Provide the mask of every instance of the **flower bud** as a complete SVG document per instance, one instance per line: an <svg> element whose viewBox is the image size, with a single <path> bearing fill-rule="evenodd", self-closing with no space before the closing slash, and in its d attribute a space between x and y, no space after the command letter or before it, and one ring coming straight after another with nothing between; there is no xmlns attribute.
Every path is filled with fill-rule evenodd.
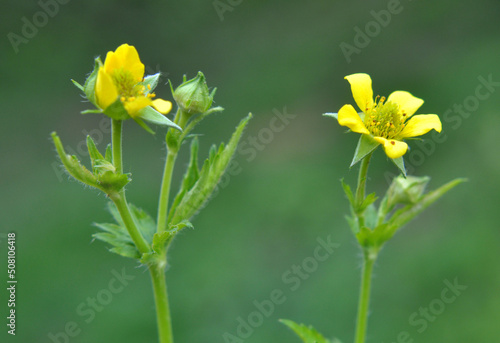
<svg viewBox="0 0 500 343"><path fill-rule="evenodd" d="M198 75L194 78L187 81L185 80L173 93L173 97L182 111L190 115L203 113L210 109L213 99L215 93L215 89L210 93L204 76L202 72L198 72Z"/></svg>
<svg viewBox="0 0 500 343"><path fill-rule="evenodd" d="M408 176L405 178L401 175L393 179L393 181L387 192L387 196L389 208L391 208L397 204L414 204L418 202L421 198L424 192L426 186L431 179L427 176L422 177Z"/></svg>

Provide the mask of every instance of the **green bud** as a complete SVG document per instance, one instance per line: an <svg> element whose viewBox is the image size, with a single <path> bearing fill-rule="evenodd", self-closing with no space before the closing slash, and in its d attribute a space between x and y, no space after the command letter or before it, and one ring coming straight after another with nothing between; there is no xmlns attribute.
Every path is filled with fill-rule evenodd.
<svg viewBox="0 0 500 343"><path fill-rule="evenodd" d="M405 205L417 203L422 197L424 193L425 188L430 180L429 176L419 177L411 176L407 176L406 178L401 175L393 179L393 181L387 192L388 208L392 208L394 206L398 204L405 204Z"/></svg>
<svg viewBox="0 0 500 343"><path fill-rule="evenodd" d="M204 76L202 72L198 72L198 75L194 78L187 81L184 78L184 82L173 92L173 96L178 105L186 114L191 115L203 113L209 110L212 104L216 88L210 93Z"/></svg>

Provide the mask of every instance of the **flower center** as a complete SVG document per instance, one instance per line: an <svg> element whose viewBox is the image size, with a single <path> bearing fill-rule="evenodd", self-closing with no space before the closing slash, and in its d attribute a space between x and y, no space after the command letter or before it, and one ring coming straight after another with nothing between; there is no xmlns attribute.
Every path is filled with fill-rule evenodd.
<svg viewBox="0 0 500 343"><path fill-rule="evenodd" d="M365 114L364 123L367 129L375 136L382 137L388 139L393 139L401 132L405 125L406 115L405 113L401 113L398 105L392 102L385 102L386 98L377 96L373 107Z"/></svg>
<svg viewBox="0 0 500 343"><path fill-rule="evenodd" d="M147 88L143 85L137 82L130 71L129 71L122 68L114 70L112 77L115 85L117 88L122 103L133 102L137 97L144 96L151 98L156 95L153 93L148 94L148 92L151 88L149 84Z"/></svg>

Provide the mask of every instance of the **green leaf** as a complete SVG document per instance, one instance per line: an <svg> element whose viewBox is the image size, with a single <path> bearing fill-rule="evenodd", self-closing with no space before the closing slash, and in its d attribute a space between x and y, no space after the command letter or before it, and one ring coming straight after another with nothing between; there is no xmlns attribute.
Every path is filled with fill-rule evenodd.
<svg viewBox="0 0 500 343"><path fill-rule="evenodd" d="M405 177L407 176L405 168L404 161L403 157L402 156L400 157L395 159L391 159L392 161Z"/></svg>
<svg viewBox="0 0 500 343"><path fill-rule="evenodd" d="M146 89L145 93L147 94L152 93L157 86L159 81L160 73L155 73L157 74L146 76L142 82L140 83L146 87ZM149 89L148 87L149 85Z"/></svg>
<svg viewBox="0 0 500 343"><path fill-rule="evenodd" d="M171 242L178 232L184 228L187 227L193 228L192 223L185 221L173 226L169 226L169 230L154 234L152 241L152 252L144 253L141 258L141 263L150 265L153 264L159 264L166 263L166 253Z"/></svg>
<svg viewBox="0 0 500 343"><path fill-rule="evenodd" d="M378 198L376 195L376 193L370 193L370 194L366 196L362 203L356 208L356 212L359 213L363 213L367 207L374 203Z"/></svg>
<svg viewBox="0 0 500 343"><path fill-rule="evenodd" d="M136 116L136 117L154 124L166 126L175 128L180 131L182 131L182 129L176 124L169 119L164 115L154 109L150 106L147 106L139 111Z"/></svg>
<svg viewBox="0 0 500 343"><path fill-rule="evenodd" d="M353 216L345 215L345 218L349 225L354 235L355 235L359 232L360 228L359 227L359 223L356 216Z"/></svg>
<svg viewBox="0 0 500 343"><path fill-rule="evenodd" d="M113 162L112 159L112 148L111 144L108 144L106 148L105 156L105 160L111 163Z"/></svg>
<svg viewBox="0 0 500 343"><path fill-rule="evenodd" d="M368 135L362 134L358 142L357 148L356 148L353 160L352 161L350 167L352 167L377 148L377 147L381 144L376 141L370 136Z"/></svg>
<svg viewBox="0 0 500 343"><path fill-rule="evenodd" d="M141 258L141 254L135 246L117 209L113 203L109 201L108 206L108 210L112 215L116 222L117 223L94 223L95 226L104 231L94 234L93 237L111 245L112 247L109 251L127 257L139 259ZM143 237L150 243L153 241L153 237L156 229L155 221L144 211L129 203L132 217Z"/></svg>
<svg viewBox="0 0 500 343"><path fill-rule="evenodd" d="M87 139L86 140L90 158L91 158L93 168L94 168L95 162L96 160L100 160L104 159L104 158L97 148L94 141L90 135L87 135Z"/></svg>
<svg viewBox="0 0 500 343"><path fill-rule="evenodd" d="M458 178L447 183L439 188L424 195L417 203L408 205L396 211L388 221L389 228L388 229L388 234L389 238L393 236L398 230L432 204L444 195L453 188L467 180L462 178Z"/></svg>
<svg viewBox="0 0 500 343"><path fill-rule="evenodd" d="M226 169L230 161L236 150L239 141L242 135L244 129L251 117L251 113L247 117L242 120L236 129L227 145L221 144L218 150L212 149L208 158L205 162L202 168L198 179L191 189L185 194L179 204L175 209L170 223L174 225L185 220L190 220L206 202L209 198Z"/></svg>
<svg viewBox="0 0 500 343"><path fill-rule="evenodd" d="M105 191L100 185L96 177L84 166L79 161L76 156L67 155L63 147L60 139L55 132L51 132L51 136L59 156L64 166L70 175L74 177L77 180L92 187Z"/></svg>
<svg viewBox="0 0 500 343"><path fill-rule="evenodd" d="M352 194L351 186L344 182L344 178L343 178L339 181L342 183L342 187L344 190L344 192L347 197L348 200L349 198L349 202L354 210L356 207L356 202L354 198L354 194Z"/></svg>
<svg viewBox="0 0 500 343"><path fill-rule="evenodd" d="M332 341L325 338L319 333L311 326L306 326L303 324L298 324L290 320L280 319L280 322L286 325L292 330L301 338L304 343L340 343L340 341L336 339Z"/></svg>
<svg viewBox="0 0 500 343"><path fill-rule="evenodd" d="M169 212L168 220L169 222L177 207L183 198L186 193L191 189L199 178L198 158L198 154L199 146L197 137L194 137L191 143L191 150L190 161L179 190L173 202Z"/></svg>

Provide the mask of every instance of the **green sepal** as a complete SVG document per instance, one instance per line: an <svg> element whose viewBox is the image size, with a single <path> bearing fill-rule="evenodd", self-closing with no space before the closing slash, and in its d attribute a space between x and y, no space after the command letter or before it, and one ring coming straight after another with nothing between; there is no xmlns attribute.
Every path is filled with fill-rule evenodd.
<svg viewBox="0 0 500 343"><path fill-rule="evenodd" d="M84 88L81 84L76 81L72 79L71 78L72 83L79 89L83 92L84 92Z"/></svg>
<svg viewBox="0 0 500 343"><path fill-rule="evenodd" d="M144 130L153 135L155 134L155 131L154 131L141 119L137 117L132 117L135 122L141 126Z"/></svg>
<svg viewBox="0 0 500 343"><path fill-rule="evenodd" d="M337 339L330 340L325 338L311 326L307 326L303 324L298 324L290 320L280 319L280 322L286 325L300 337L304 343L342 343Z"/></svg>
<svg viewBox="0 0 500 343"><path fill-rule="evenodd" d="M55 132L52 132L51 135L55 146L62 163L70 175L74 177L77 180L89 186L96 188L105 192L105 191L100 185L96 177L84 166L79 161L76 156L71 156L66 153L63 147L60 139Z"/></svg>
<svg viewBox="0 0 500 343"><path fill-rule="evenodd" d="M155 124L165 126L172 127L180 131L182 131L182 129L176 124L169 119L164 115L157 111L153 108L151 106L147 106L136 113L135 117L149 122Z"/></svg>
<svg viewBox="0 0 500 343"><path fill-rule="evenodd" d="M88 109L90 110L85 110L79 113L84 114L101 114L104 112L100 109Z"/></svg>
<svg viewBox="0 0 500 343"><path fill-rule="evenodd" d="M338 113L324 113L323 116L330 117L332 117L338 121Z"/></svg>
<svg viewBox="0 0 500 343"><path fill-rule="evenodd" d="M362 134L358 142L358 144L355 151L353 159L351 163L350 167L352 167L361 160L376 149L376 148L381 144L376 141L370 136L365 134Z"/></svg>
<svg viewBox="0 0 500 343"><path fill-rule="evenodd" d="M226 169L231 159L234 154L245 127L252 116L250 114L242 120L236 129L227 145L221 144L218 149L210 153L209 157L205 162L200 172L199 178L189 191L185 194L179 204L175 209L170 223L174 225L185 220L190 220L206 202L209 198Z"/></svg>
<svg viewBox="0 0 500 343"><path fill-rule="evenodd" d="M119 98L117 98L117 100L106 108L103 112L104 114L113 119L118 120L125 120L131 117L129 115Z"/></svg>
<svg viewBox="0 0 500 343"><path fill-rule="evenodd" d="M98 72L100 68L103 65L101 60L100 57L96 57L94 65L94 68L92 72L86 80L83 86L83 90L88 100L97 107L97 103L95 95L95 89Z"/></svg>
<svg viewBox="0 0 500 343"><path fill-rule="evenodd" d="M392 161L405 177L407 176L403 158L402 156L400 157L395 159L391 159Z"/></svg>
<svg viewBox="0 0 500 343"><path fill-rule="evenodd" d="M113 203L109 201L108 206L109 213L110 212L117 223L102 223L104 224L94 223L95 226L104 231L104 232L95 233L93 237L109 244L113 247L109 250L112 252L123 256L137 259L141 258L141 254L135 246L117 209ZM129 205L133 219L142 235L148 242L152 242L154 233L156 229L155 221L144 211L131 204Z"/></svg>
<svg viewBox="0 0 500 343"><path fill-rule="evenodd" d="M186 193L191 189L199 178L200 175L198 165L198 154L199 146L197 137L193 137L191 144L191 150L190 161L179 190L173 202L169 212L168 220L169 222L177 207L183 198Z"/></svg>
<svg viewBox="0 0 500 343"><path fill-rule="evenodd" d="M145 94L149 94L152 93L157 86L159 81L160 73L155 73L157 74L146 76L142 82L139 83L143 85L146 87ZM150 88L148 90L148 86L149 84Z"/></svg>
<svg viewBox="0 0 500 343"><path fill-rule="evenodd" d="M93 172L97 179L100 186L109 194L113 192L117 192L130 182L130 174L116 174L116 168L109 159L111 154L110 146L108 144L107 153L108 159L104 158L97 148L91 136L87 135L87 145L92 165Z"/></svg>

